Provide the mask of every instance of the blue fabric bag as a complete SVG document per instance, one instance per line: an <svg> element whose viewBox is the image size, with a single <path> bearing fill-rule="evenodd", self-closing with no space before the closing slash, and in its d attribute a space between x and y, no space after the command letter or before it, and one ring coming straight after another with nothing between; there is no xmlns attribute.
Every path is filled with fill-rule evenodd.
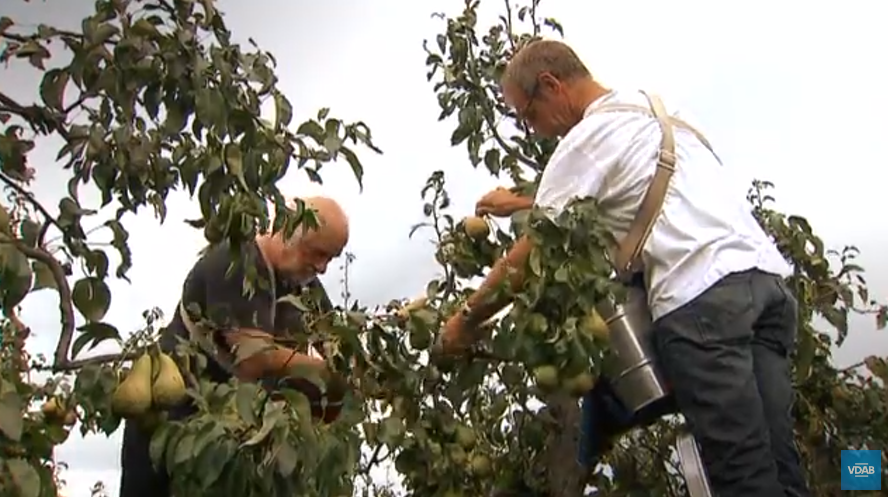
<svg viewBox="0 0 888 497"><path fill-rule="evenodd" d="M601 376L595 387L582 398L580 436L577 459L580 465L593 470L601 457L612 448L613 444L619 437L633 428L649 426L663 416L677 413L674 397L670 396L650 404L633 415L618 398L608 378Z"/></svg>

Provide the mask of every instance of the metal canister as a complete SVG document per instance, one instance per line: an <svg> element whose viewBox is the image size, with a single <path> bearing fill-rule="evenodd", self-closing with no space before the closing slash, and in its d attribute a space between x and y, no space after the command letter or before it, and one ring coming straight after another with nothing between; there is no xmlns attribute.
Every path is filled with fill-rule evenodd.
<svg viewBox="0 0 888 497"><path fill-rule="evenodd" d="M609 377L615 392L628 410L635 413L656 401L667 397L670 393L661 373L654 353L652 339L653 324L644 289L630 285L626 301L621 303L608 299L597 304L597 312L608 325L610 340L610 356L605 372Z"/></svg>

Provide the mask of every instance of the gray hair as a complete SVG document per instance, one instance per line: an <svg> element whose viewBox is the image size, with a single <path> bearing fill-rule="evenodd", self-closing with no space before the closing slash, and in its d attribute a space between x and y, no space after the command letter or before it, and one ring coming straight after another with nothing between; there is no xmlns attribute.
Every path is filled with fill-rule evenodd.
<svg viewBox="0 0 888 497"><path fill-rule="evenodd" d="M559 80L566 82L585 77L591 77L591 74L575 52L565 43L554 40L537 39L529 42L517 52L509 62L501 79L501 84L508 84L520 90L527 96L531 96L535 91L539 75L546 71Z"/></svg>

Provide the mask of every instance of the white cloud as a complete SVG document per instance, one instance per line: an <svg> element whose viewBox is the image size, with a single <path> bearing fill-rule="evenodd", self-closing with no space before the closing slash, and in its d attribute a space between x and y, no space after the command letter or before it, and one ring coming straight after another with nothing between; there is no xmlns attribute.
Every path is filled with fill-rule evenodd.
<svg viewBox="0 0 888 497"><path fill-rule="evenodd" d="M888 269L878 264L879 252L888 248L888 236L875 219L884 183L875 172L885 166L880 147L887 133L888 77L880 68L888 36L879 23L884 16L877 2L804 4L764 2L716 3L699 0L595 2L545 0L543 10L564 22L569 41L605 84L646 88L693 113L743 188L753 176L777 182L781 207L807 215L831 245L852 243L861 247L875 295L888 296ZM449 148L450 125L435 122L438 110L431 87L425 81L421 40L438 32L428 3L338 0L322 3L222 0L219 5L237 38L252 37L277 56L282 84L298 116L313 114L318 107L330 106L334 115L367 121L385 155L364 155L367 177L362 195L346 167L324 170L325 187L310 186L303 175L291 174L282 183L286 192L322 191L340 199L350 214L354 230L350 248L358 257L352 276L354 295L373 302L417 294L433 272L431 248L420 237L408 241L406 230L422 216L418 190L431 170L446 169L455 207L468 212L475 199L495 183L482 172L467 168L464 150ZM138 327L142 310L156 305L169 312L177 300L180 285L202 243L200 234L179 221L195 213L195 207L179 195L171 200L170 219L161 227L146 213L129 222L136 265L131 274L133 284L115 283L110 318L124 330ZM73 437L59 452L68 463L69 497L84 497L95 480L103 480L115 496L118 482L119 438L95 436L84 439ZM24 22L70 25L73 29L93 2L83 1L62 4L12 3L4 13ZM53 348L57 329L54 299L48 294L26 301L24 319L35 329L34 349L47 353ZM870 319L855 319L852 337L836 355L838 364L851 364L867 353L888 351L887 335L874 332ZM53 177L54 145L44 142L35 156L41 197L57 200L64 187L64 176ZM37 77L27 70L13 69L2 76L23 100L33 96ZM501 2L484 2L482 21L499 12ZM326 277L331 288L338 288L336 271ZM447 10L456 12L463 2L450 1Z"/></svg>

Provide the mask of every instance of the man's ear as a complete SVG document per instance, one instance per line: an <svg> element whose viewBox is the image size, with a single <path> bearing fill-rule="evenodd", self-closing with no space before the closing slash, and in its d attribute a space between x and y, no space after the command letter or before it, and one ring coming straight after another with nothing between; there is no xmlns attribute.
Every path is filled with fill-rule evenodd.
<svg viewBox="0 0 888 497"><path fill-rule="evenodd" d="M555 89L561 85L561 81L548 71L544 71L538 75L538 85L543 88L550 89Z"/></svg>

